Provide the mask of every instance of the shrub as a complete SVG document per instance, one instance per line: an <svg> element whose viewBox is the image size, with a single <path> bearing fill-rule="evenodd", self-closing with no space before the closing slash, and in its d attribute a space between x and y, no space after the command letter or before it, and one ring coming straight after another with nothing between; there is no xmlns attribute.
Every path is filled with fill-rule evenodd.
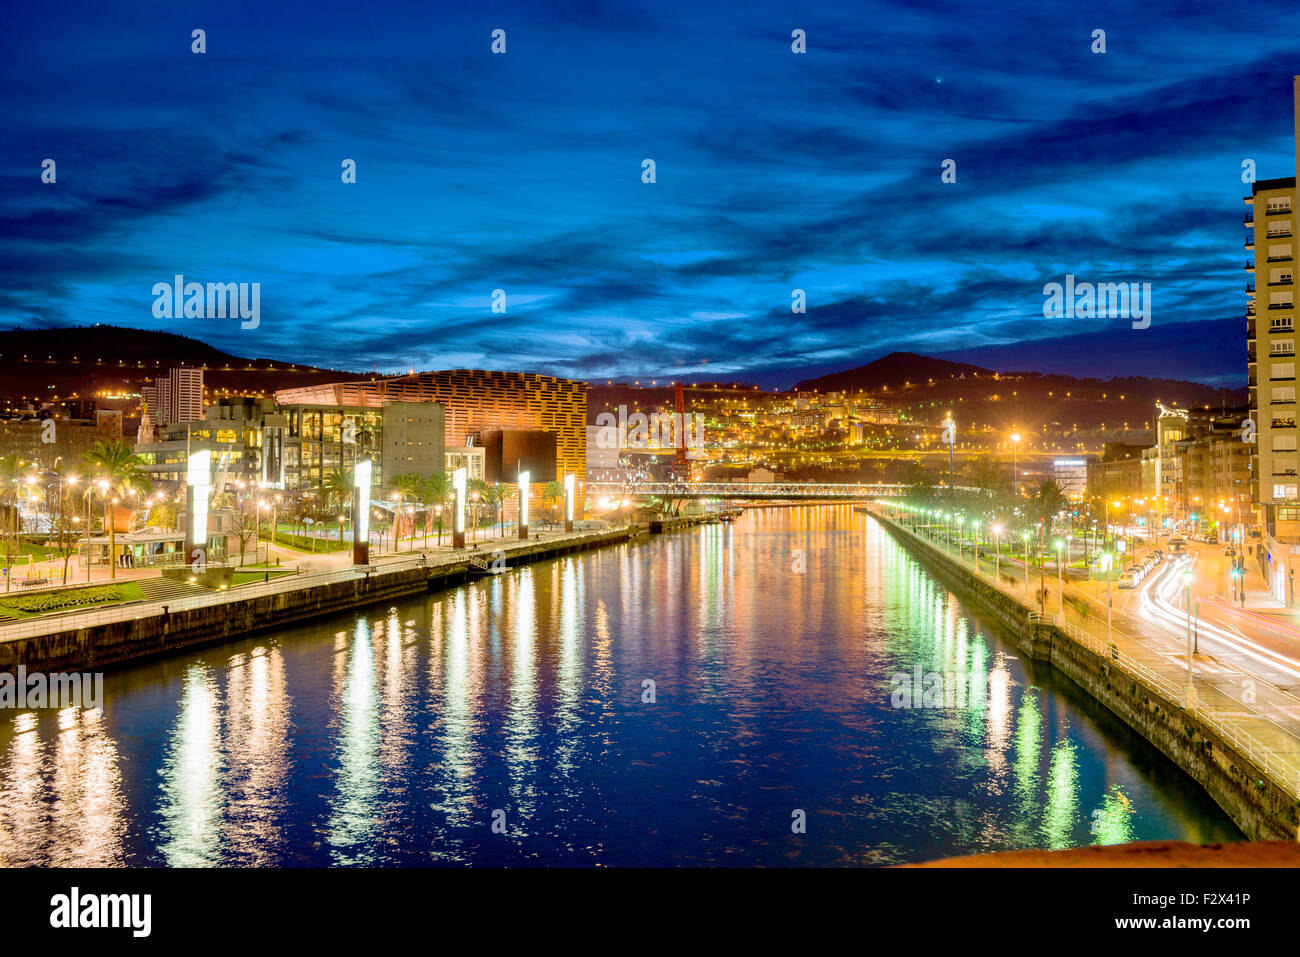
<svg viewBox="0 0 1300 957"><path fill-rule="evenodd" d="M26 613L38 613L121 600L125 597L117 585L108 585L65 591L48 592L25 595L8 595L0 597L0 605Z"/></svg>

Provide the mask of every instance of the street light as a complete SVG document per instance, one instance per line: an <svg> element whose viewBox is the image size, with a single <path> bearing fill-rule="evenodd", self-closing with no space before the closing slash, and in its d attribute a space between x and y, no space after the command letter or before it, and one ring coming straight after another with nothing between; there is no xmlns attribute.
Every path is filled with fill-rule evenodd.
<svg viewBox="0 0 1300 957"><path fill-rule="evenodd" d="M973 544L973 567L978 574L979 569L978 561L979 559L979 529L981 523L979 519L972 520Z"/></svg>
<svg viewBox="0 0 1300 957"><path fill-rule="evenodd" d="M1106 572L1107 592L1107 643L1110 644L1111 636L1111 571L1113 564L1113 557L1110 552L1105 552L1100 556L1101 560L1101 568Z"/></svg>
<svg viewBox="0 0 1300 957"><path fill-rule="evenodd" d="M1030 532L1027 530L1022 533L1022 538L1024 543L1025 553L1024 571L1025 573L1025 594L1027 603L1029 598L1029 575L1030 567L1029 552Z"/></svg>
<svg viewBox="0 0 1300 957"><path fill-rule="evenodd" d="M1192 625L1191 590L1193 575L1190 565L1183 576L1185 587L1185 596L1187 620L1187 707L1194 707L1195 701L1195 693L1193 681L1193 648Z"/></svg>
<svg viewBox="0 0 1300 957"><path fill-rule="evenodd" d="M1058 582L1058 612L1064 618L1063 603L1063 582L1062 567L1063 551L1065 543L1061 540L1057 539L1054 544L1057 554Z"/></svg>
<svg viewBox="0 0 1300 957"><path fill-rule="evenodd" d="M1013 433L1010 438L1013 444L1013 497L1018 497L1018 445L1021 439L1020 433Z"/></svg>
<svg viewBox="0 0 1300 957"><path fill-rule="evenodd" d="M1000 536L1003 530L1001 525L995 525L991 527L995 537L995 573L994 577L995 583L1000 581Z"/></svg>

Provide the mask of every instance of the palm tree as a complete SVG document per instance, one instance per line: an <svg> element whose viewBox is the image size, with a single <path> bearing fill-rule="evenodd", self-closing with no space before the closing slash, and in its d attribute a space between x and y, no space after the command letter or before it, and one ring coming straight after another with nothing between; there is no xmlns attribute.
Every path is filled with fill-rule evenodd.
<svg viewBox="0 0 1300 957"><path fill-rule="evenodd" d="M505 534L504 528L505 502L516 494L517 489L513 486L498 481L490 487L489 500L494 508L496 523L499 527L501 537Z"/></svg>
<svg viewBox="0 0 1300 957"><path fill-rule="evenodd" d="M334 469L323 473L320 490L327 514L326 522L336 514L335 503L339 509L351 501L352 489L352 480L349 472L342 469ZM339 540L342 545L344 524L340 516L339 524ZM327 529L325 547L329 550Z"/></svg>
<svg viewBox="0 0 1300 957"><path fill-rule="evenodd" d="M104 482L104 516L110 539L109 563L110 567L110 578L115 578L115 523L111 520L110 506L110 496L125 496L129 494L148 495L152 490L152 483L143 469L144 460L121 440L98 440L85 455L85 461L99 482Z"/></svg>
<svg viewBox="0 0 1300 957"><path fill-rule="evenodd" d="M565 499L565 488L562 482L555 480L551 480L544 485L542 493L542 499L544 503L549 503L551 507L551 524L553 525L555 521L555 503Z"/></svg>
<svg viewBox="0 0 1300 957"><path fill-rule="evenodd" d="M425 482L424 477L416 473L404 473L393 476L387 485L397 496L398 502L394 524L394 551L400 551L400 522L402 505L409 500L413 503L418 502L424 488ZM414 509L412 509L412 518L414 524Z"/></svg>
<svg viewBox="0 0 1300 957"><path fill-rule="evenodd" d="M478 502L486 502L489 486L483 479L473 478L468 480L466 490L469 501L473 508L473 526L476 534L478 522Z"/></svg>
<svg viewBox="0 0 1300 957"><path fill-rule="evenodd" d="M324 473L320 485L320 491L325 502L327 510L331 509L336 501L340 506L345 502L350 501L352 492L352 484L347 473L341 469L333 469Z"/></svg>
<svg viewBox="0 0 1300 957"><path fill-rule="evenodd" d="M422 489L422 495L427 505L438 507L438 545L441 546L442 528L442 515L441 506L445 505L453 493L451 477L445 471L425 477Z"/></svg>

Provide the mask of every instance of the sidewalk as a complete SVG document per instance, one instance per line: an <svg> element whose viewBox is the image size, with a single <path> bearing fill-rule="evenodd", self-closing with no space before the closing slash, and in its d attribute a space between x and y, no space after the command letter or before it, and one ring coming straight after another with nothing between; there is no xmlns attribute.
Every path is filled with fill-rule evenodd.
<svg viewBox="0 0 1300 957"><path fill-rule="evenodd" d="M1000 570L1002 575L1015 575L1018 585L992 580L992 561L981 558L978 575L1018 602L1030 616L1038 615L1093 652L1106 657L1135 680L1201 718L1227 740L1240 747L1264 769L1276 775L1290 793L1300 796L1300 727L1290 715L1289 694L1259 682L1259 705L1246 702L1238 676L1209 675L1203 666L1215 660L1202 652L1194 655L1193 701L1187 703L1187 668L1184 656L1162 652L1156 646L1169 640L1164 634L1125 633L1113 624L1107 632L1105 581L1090 583L1087 592L1067 583L1065 589L1066 602L1061 613L1055 575L1042 576L1049 593L1045 608L1039 603L1037 569L1031 569L1029 592L1025 595L1023 564L1009 565L1004 557ZM922 529L914 532L907 525L876 512L877 517L936 553L946 552L942 540L931 541ZM945 554L973 572L973 559L968 549L959 559L954 545ZM1086 613L1068 602L1072 598L1078 599ZM1260 707L1267 707L1273 714L1262 713ZM1112 602L1117 590L1112 582ZM1118 606L1112 605L1112 619Z"/></svg>

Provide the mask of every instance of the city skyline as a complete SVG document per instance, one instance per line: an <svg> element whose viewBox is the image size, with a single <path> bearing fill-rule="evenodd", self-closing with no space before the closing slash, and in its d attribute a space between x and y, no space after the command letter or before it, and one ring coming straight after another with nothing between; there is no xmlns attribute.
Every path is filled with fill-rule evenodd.
<svg viewBox="0 0 1300 957"><path fill-rule="evenodd" d="M238 355L300 354L303 362L343 369L364 354L383 371L464 367L522 368L575 378L634 377L741 380L782 387L902 349L1013 370L1185 378L1235 389L1246 381L1241 323L1243 160L1252 159L1260 179L1294 172L1290 118L1273 104L1289 97L1288 30L1259 33L1224 16L1099 8L1083 16L989 17L985 9L944 4L924 16L884 4L862 19L762 5L738 12L666 6L626 13L596 3L468 13L418 12L357 34L344 16L255 24L245 11L171 12L125 29L89 8L51 35L35 14L20 15L3 48L13 65L4 82L17 110L0 200L1 323L26 328L100 322L188 334ZM202 282L261 283L261 318L254 329L230 319L154 319L152 286L177 274ZM1151 284L1152 321L1043 319L1043 286L1066 278ZM52 75L34 68L55 43L64 68ZM805 290L807 313L791 313L792 290ZM496 28L507 30L505 55L490 52ZM57 161L56 182L41 183L43 159ZM805 30L807 54L793 53L791 31ZM642 183L642 160L655 159L656 183ZM343 160L356 160L356 183L342 183ZM205 53L190 52L194 29L205 29ZM506 314L492 313L493 290L506 293ZM956 182L941 181L944 160L955 159ZM1106 53L1094 53L1093 30L1105 29ZM1279 6L1268 15L1281 25L1296 16Z"/></svg>

